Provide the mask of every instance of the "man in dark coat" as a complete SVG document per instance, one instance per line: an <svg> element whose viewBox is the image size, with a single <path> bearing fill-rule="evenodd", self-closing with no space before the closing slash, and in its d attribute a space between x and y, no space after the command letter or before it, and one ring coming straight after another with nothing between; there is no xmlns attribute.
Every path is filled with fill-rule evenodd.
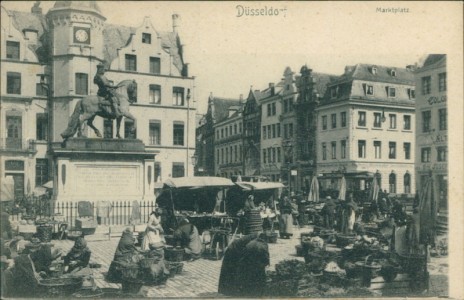
<svg viewBox="0 0 464 300"><path fill-rule="evenodd" d="M321 214L324 218L324 227L328 228L329 229L333 229L334 225L335 213L336 204L332 200L331 196L327 196L326 199L325 203L321 211Z"/></svg>

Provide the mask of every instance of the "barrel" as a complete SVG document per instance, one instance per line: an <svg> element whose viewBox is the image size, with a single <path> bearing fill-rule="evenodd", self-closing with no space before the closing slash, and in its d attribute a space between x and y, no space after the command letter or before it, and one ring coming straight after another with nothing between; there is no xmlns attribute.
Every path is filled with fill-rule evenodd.
<svg viewBox="0 0 464 300"><path fill-rule="evenodd" d="M52 238L53 226L51 225L39 225L41 226L37 226L37 235L41 242L50 242Z"/></svg>
<svg viewBox="0 0 464 300"><path fill-rule="evenodd" d="M262 219L261 218L260 211L258 210L250 210L245 213L245 228L244 233L247 234L259 233L259 232L263 231Z"/></svg>

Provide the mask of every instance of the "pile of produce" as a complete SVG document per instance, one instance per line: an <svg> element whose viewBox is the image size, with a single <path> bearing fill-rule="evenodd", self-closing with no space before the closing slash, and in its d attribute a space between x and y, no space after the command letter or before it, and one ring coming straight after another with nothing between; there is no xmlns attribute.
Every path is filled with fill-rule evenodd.
<svg viewBox="0 0 464 300"><path fill-rule="evenodd" d="M302 297L321 298L344 297L368 297L373 295L369 290L360 286L358 282L344 278L344 270L339 268L339 266L333 261L326 264L324 271L334 274L343 278L345 284L336 286L324 276L311 274L309 266L304 262L297 260L286 260L279 262L276 266L276 271L267 272L267 296L272 297Z"/></svg>

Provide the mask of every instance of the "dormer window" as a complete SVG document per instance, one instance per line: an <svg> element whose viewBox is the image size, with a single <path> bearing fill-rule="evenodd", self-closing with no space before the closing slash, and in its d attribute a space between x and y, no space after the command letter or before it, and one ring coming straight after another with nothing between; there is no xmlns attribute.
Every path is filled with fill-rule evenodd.
<svg viewBox="0 0 464 300"><path fill-rule="evenodd" d="M334 87L332 88L331 89L331 98L336 98L337 96L338 91L338 87Z"/></svg>
<svg viewBox="0 0 464 300"><path fill-rule="evenodd" d="M367 85L366 90L366 94L368 95L372 95L370 96L374 95L374 87L371 85Z"/></svg>
<svg viewBox="0 0 464 300"><path fill-rule="evenodd" d="M142 43L149 44L151 44L151 34L147 33L142 33Z"/></svg>
<svg viewBox="0 0 464 300"><path fill-rule="evenodd" d="M377 75L377 68L373 66L371 69L371 73L374 75Z"/></svg>
<svg viewBox="0 0 464 300"><path fill-rule="evenodd" d="M392 69L390 72L390 73L392 77L396 77L396 70Z"/></svg>

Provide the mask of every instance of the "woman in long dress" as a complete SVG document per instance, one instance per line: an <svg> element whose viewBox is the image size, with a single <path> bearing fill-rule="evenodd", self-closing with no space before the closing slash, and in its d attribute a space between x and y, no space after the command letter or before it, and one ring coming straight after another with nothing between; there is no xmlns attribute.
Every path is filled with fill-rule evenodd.
<svg viewBox="0 0 464 300"><path fill-rule="evenodd" d="M198 230L195 226L188 221L185 217L179 224L179 226L174 233L174 238L178 244L185 249L185 253L189 259L193 260L197 259L201 257L202 249L202 244Z"/></svg>
<svg viewBox="0 0 464 300"><path fill-rule="evenodd" d="M283 238L288 238L293 235L293 225L292 208L292 204L290 199L288 196L284 196L282 203L280 206L280 213L279 227L280 237Z"/></svg>
<svg viewBox="0 0 464 300"><path fill-rule="evenodd" d="M159 208L157 208L150 214L149 218L142 243L141 250L150 250L150 244L152 248L157 248L165 243L165 240L163 235L164 231L161 222L161 213Z"/></svg>
<svg viewBox="0 0 464 300"><path fill-rule="evenodd" d="M75 242L74 246L70 251L64 258L64 264L67 268L66 272L71 272L78 271L83 268L87 267L90 260L91 255L91 251L87 246L87 242L83 237L79 237Z"/></svg>

